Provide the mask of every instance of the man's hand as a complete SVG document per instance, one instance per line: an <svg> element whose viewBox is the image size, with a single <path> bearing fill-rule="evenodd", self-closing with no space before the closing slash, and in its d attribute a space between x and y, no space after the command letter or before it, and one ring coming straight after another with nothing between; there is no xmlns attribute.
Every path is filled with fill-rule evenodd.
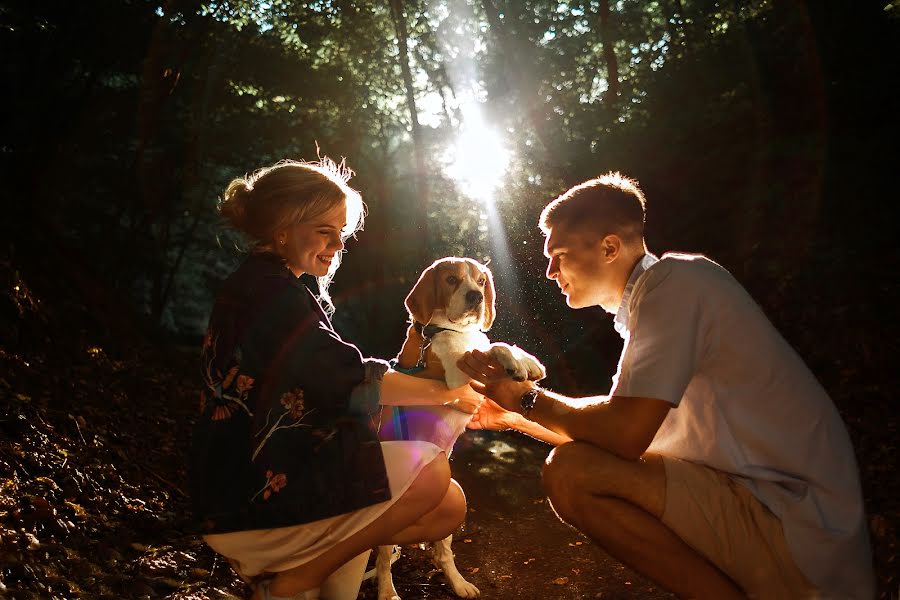
<svg viewBox="0 0 900 600"><path fill-rule="evenodd" d="M509 377L504 366L493 357L478 350L468 352L458 361L457 366L473 380L470 384L476 391L495 401L500 408L515 412L519 410L519 403L522 395L535 385L529 381L517 382Z"/></svg>

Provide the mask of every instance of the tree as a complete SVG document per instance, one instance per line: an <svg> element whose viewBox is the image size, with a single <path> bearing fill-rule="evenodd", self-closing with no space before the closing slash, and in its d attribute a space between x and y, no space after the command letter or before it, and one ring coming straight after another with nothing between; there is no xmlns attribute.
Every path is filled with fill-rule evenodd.
<svg viewBox="0 0 900 600"><path fill-rule="evenodd" d="M617 58L615 53L614 44L610 28L610 13L609 0L600 0L599 11L599 33L605 61L607 68L607 76L608 88L607 92L604 96L604 100L612 104L617 103L620 89L618 66Z"/></svg>
<svg viewBox="0 0 900 600"><path fill-rule="evenodd" d="M404 82L407 107L409 111L412 134L415 165L416 196L414 211L416 218L416 227L419 233L419 255L424 263L426 254L424 250L428 240L428 208L429 202L426 165L426 154L421 127L416 106L415 91L409 61L408 38L406 22L407 17L404 11L404 0L390 0L391 10L399 51L398 60Z"/></svg>

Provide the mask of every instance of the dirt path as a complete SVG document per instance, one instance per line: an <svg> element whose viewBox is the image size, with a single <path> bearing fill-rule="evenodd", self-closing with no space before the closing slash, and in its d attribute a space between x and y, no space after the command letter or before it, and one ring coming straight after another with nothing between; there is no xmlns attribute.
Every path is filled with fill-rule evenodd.
<svg viewBox="0 0 900 600"><path fill-rule="evenodd" d="M675 597L646 579L616 562L577 531L561 523L549 507L540 485L540 466L551 448L528 437L509 432L470 432L461 439L451 460L454 476L466 492L470 510L466 523L454 543L457 565L466 578L481 590L483 598L502 600L534 599L633 598L667 600ZM404 600L455 598L443 575L431 568L427 552L413 545L403 549L403 555L394 567L395 584ZM360 598L371 600L376 598L374 583L365 582Z"/></svg>

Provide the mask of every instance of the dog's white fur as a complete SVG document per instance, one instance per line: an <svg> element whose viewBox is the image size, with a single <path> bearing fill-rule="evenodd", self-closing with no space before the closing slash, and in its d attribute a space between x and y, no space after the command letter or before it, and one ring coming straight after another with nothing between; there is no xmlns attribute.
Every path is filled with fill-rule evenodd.
<svg viewBox="0 0 900 600"><path fill-rule="evenodd" d="M485 333L494 321L494 301L493 280L489 269L472 260L449 257L437 261L424 272L406 299L406 304L413 321L446 329L432 336L428 357L439 360L447 386L452 389L467 384L471 379L457 367L457 361L467 351L478 349L493 355L513 378L538 380L547 375L544 366L534 357L515 346L502 343L491 343ZM421 420L409 437L431 441L450 454L457 438L463 433L472 417L466 413L442 406L422 406L415 409L433 414L438 418ZM434 544L432 560L435 565L443 571L456 595L465 599L480 596L480 591L462 576L456 566L451 549L452 535ZM380 546L376 561L379 600L399 600L390 569L393 546ZM404 344L400 359L412 350Z"/></svg>

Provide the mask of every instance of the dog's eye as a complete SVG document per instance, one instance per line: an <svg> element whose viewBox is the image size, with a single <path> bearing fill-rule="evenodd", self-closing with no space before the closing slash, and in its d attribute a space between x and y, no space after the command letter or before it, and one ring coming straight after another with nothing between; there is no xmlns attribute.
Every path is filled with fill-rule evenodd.
<svg viewBox="0 0 900 600"><path fill-rule="evenodd" d="M455 285L459 282L459 279L455 276L451 275L446 278L446 281L448 284Z"/></svg>
<svg viewBox="0 0 900 600"><path fill-rule="evenodd" d="M478 280L478 285L480 286L484 286L486 283L486 278L483 277Z"/></svg>

